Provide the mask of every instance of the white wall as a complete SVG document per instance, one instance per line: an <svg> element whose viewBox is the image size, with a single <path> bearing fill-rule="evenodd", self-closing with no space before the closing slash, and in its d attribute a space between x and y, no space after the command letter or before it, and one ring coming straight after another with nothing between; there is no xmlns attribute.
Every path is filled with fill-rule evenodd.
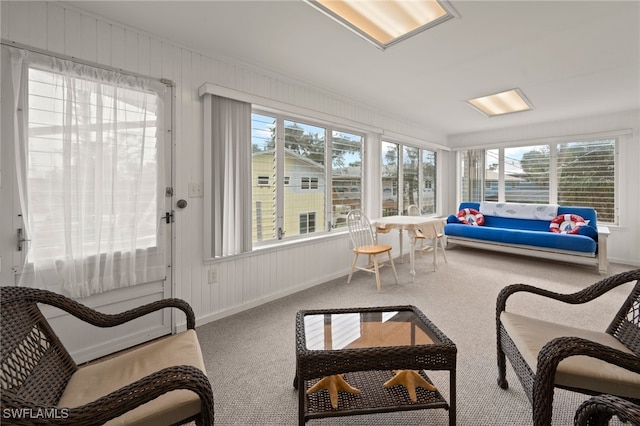
<svg viewBox="0 0 640 426"><path fill-rule="evenodd" d="M609 240L608 251L610 261L640 266L640 221L637 216L640 209L640 177L638 170L640 163L640 110L632 110L591 117L586 117L554 122L467 134L453 135L448 138L448 145L454 149L462 149L466 147L491 146L514 143L523 144L548 143L556 137L603 134L630 129L631 133L619 137L618 172L618 194L619 225L609 226L611 233Z"/></svg>
<svg viewBox="0 0 640 426"><path fill-rule="evenodd" d="M58 2L4 1L0 4L0 33L2 40L152 77L172 80L176 86L174 182L174 200L186 198L190 205L184 210L176 209L173 271L176 297L183 298L192 304L199 324L347 274L352 259L347 234L335 235L310 242L292 244L208 264L203 262L203 198L188 198L188 183L203 181L203 105L197 89L206 82L251 94L305 110L317 111L325 117L334 116L355 124L361 123L364 129L383 129L398 138L405 134L413 144L418 140L432 141L424 146L432 148L445 141L444 136L388 116L351 101L270 72L261 71L249 65L222 61L160 39L80 11ZM365 182L367 192L379 192L379 178ZM218 284L208 285L208 270L217 267ZM373 143L365 149L372 153L379 148L379 139L372 138ZM365 166L367 176L372 176L373 168ZM12 265L5 259L2 264L8 268Z"/></svg>

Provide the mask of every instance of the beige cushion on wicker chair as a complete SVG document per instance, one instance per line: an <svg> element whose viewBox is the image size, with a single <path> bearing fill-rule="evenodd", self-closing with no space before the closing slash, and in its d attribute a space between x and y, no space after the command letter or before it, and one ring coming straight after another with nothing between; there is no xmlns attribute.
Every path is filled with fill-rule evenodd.
<svg viewBox="0 0 640 426"><path fill-rule="evenodd" d="M120 353L117 357L109 358L80 367L72 376L59 402L60 407L77 407L90 402L161 369L175 365L192 365L206 373L202 360L201 350L196 333L191 329L142 346L128 352ZM108 425L147 425L172 424L199 413L201 408L200 399L196 393L188 390L175 390L167 393L125 414L106 423Z"/></svg>
<svg viewBox="0 0 640 426"><path fill-rule="evenodd" d="M560 324L540 320L504 311L500 316L500 321L527 363L535 373L538 354L545 344L556 337L579 337L632 354L632 352L614 337L606 333L575 328ZM572 356L561 361L558 366L555 378L556 384L570 387L588 389L598 392L607 393L614 393L621 396L636 397L640 394L640 375L601 360L586 356Z"/></svg>

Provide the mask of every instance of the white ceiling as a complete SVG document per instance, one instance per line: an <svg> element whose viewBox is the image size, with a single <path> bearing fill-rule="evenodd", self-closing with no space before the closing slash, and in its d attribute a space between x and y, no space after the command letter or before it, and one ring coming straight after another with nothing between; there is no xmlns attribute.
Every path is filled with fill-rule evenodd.
<svg viewBox="0 0 640 426"><path fill-rule="evenodd" d="M446 22L382 51L330 19L301 0L279 1L90 1L66 2L74 6L214 57L243 62L273 71L335 93L443 135L449 135L558 120L640 108L640 1L450 1L461 17ZM533 111L492 118L487 118L467 105L464 100L516 87L522 90L535 107Z"/></svg>

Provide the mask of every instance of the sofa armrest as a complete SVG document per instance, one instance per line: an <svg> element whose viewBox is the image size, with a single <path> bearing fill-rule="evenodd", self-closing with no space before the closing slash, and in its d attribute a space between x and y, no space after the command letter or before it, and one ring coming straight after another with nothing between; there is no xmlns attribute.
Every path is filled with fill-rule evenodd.
<svg viewBox="0 0 640 426"><path fill-rule="evenodd" d="M599 274L606 274L608 267L608 237L610 233L609 228L606 226L597 225L598 235L598 246L597 248L598 264Z"/></svg>
<svg viewBox="0 0 640 426"><path fill-rule="evenodd" d="M606 226L598 225L597 227L598 237L604 237L604 238L608 237L609 234L610 236L610 231L608 227Z"/></svg>

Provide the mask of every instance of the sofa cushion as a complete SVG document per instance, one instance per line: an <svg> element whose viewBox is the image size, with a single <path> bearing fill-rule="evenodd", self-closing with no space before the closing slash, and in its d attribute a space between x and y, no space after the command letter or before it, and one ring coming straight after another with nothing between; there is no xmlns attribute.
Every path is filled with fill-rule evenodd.
<svg viewBox="0 0 640 426"><path fill-rule="evenodd" d="M91 363L78 369L71 378L57 406L73 408L95 400L163 368L179 365L192 365L202 370L206 374L199 342L194 329L160 339L115 357ZM200 413L201 403L197 394L188 390L176 390L167 393L125 414L106 423L106 425L144 425L173 424Z"/></svg>
<svg viewBox="0 0 640 426"><path fill-rule="evenodd" d="M500 320L508 334L531 369L535 372L537 367L537 357L544 344L557 337L578 337L602 344L630 354L633 352L612 336L606 333L576 328L524 316L505 311L501 313ZM592 357L584 356L573 356L560 361L556 373L555 382L559 385L587 389L597 392L607 393L636 398L640 398L640 375L625 369Z"/></svg>
<svg viewBox="0 0 640 426"><path fill-rule="evenodd" d="M496 202L486 202L480 202L480 212L486 215L512 218L517 219L552 220L557 214L559 205L542 204L520 203Z"/></svg>
<svg viewBox="0 0 640 426"><path fill-rule="evenodd" d="M592 238L582 235L573 235L553 233L548 231L548 222L538 221L531 221L546 223L544 231L519 229L506 229L492 226L489 219L494 217L486 216L485 225L481 227L472 227L459 224L448 224L444 226L444 231L447 236L455 236L505 244L513 244L538 247L559 250L565 250L590 254L596 253L596 243ZM525 220L499 218L497 219L510 221L527 222Z"/></svg>

